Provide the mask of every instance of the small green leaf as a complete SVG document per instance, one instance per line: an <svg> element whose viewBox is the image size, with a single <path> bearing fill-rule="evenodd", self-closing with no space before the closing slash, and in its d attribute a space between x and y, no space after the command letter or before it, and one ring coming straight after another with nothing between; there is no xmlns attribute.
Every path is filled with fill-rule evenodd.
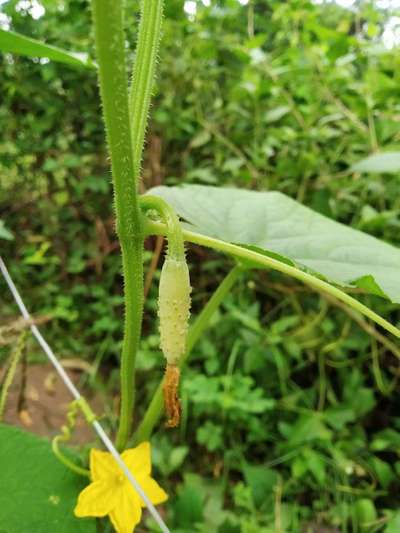
<svg viewBox="0 0 400 533"><path fill-rule="evenodd" d="M74 516L73 511L77 500L77 496L87 483L85 479L71 472L54 457L49 442L14 427L0 424L0 440L1 444L0 461L0 530L9 533L20 533L25 532L38 533L54 531L58 533L96 533L96 523L94 519L79 519Z"/></svg>
<svg viewBox="0 0 400 533"><path fill-rule="evenodd" d="M396 173L400 172L400 152L392 151L394 152L389 152L377 154L372 155L352 165L351 170L356 172L375 173Z"/></svg>
<svg viewBox="0 0 400 533"><path fill-rule="evenodd" d="M35 251L34 253L25 258L23 262L26 264L31 265L42 265L46 264L47 260L48 259L44 256L50 247L50 243L48 242L44 242L40 244L40 245Z"/></svg>
<svg viewBox="0 0 400 533"><path fill-rule="evenodd" d="M169 458L169 473L170 473L178 469L183 463L185 459L188 454L189 450L187 446L177 446L179 447L174 447L171 451Z"/></svg>
<svg viewBox="0 0 400 533"><path fill-rule="evenodd" d="M388 489L390 485L395 479L395 475L390 465L386 462L375 456L373 456L368 460L379 482L384 489Z"/></svg>
<svg viewBox="0 0 400 533"><path fill-rule="evenodd" d="M9 240L13 240L14 238L13 234L5 227L4 221L0 219L0 239Z"/></svg>
<svg viewBox="0 0 400 533"><path fill-rule="evenodd" d="M67 51L62 49L39 41L11 31L0 29L0 51L31 57L44 57L62 63L88 68L96 68L95 64L90 58L87 53L75 52Z"/></svg>
<svg viewBox="0 0 400 533"><path fill-rule="evenodd" d="M204 445L206 449L212 452L222 447L223 443L222 433L224 429L210 421L206 421L204 425L200 426L197 430L196 435L196 439L198 443Z"/></svg>
<svg viewBox="0 0 400 533"><path fill-rule="evenodd" d="M356 501L354 505L353 512L354 518L357 524L361 529L363 531L369 531L372 523L377 519L377 514L374 503L371 499L363 498Z"/></svg>
<svg viewBox="0 0 400 533"><path fill-rule="evenodd" d="M289 446L294 447L306 442L310 442L316 440L327 440L331 438L332 432L327 428L318 414L310 412L310 414L303 414L292 427L288 441Z"/></svg>
<svg viewBox="0 0 400 533"><path fill-rule="evenodd" d="M274 496L274 488L277 483L278 479L277 473L273 470L263 465L245 465L243 468L243 472L247 483L251 489L254 502L257 507L261 506L268 500L272 499Z"/></svg>
<svg viewBox="0 0 400 533"><path fill-rule="evenodd" d="M302 454L306 462L308 470L312 473L319 485L324 485L326 478L326 462L323 456L319 453L310 448L306 447L302 450Z"/></svg>
<svg viewBox="0 0 400 533"><path fill-rule="evenodd" d="M334 406L330 407L323 412L324 419L333 429L340 430L344 428L347 424L352 422L356 419L356 415L353 409L350 408L345 405L339 404L338 406Z"/></svg>
<svg viewBox="0 0 400 533"><path fill-rule="evenodd" d="M175 503L175 513L178 518L179 516L179 527L185 527L194 528L195 524L201 522L203 519L203 506L205 495L200 485L196 481L196 477L187 473L184 484L180 490Z"/></svg>
<svg viewBox="0 0 400 533"><path fill-rule="evenodd" d="M375 434L371 444L371 449L375 451L391 450L400 452L400 432L397 431L391 428L385 428L385 429Z"/></svg>
<svg viewBox="0 0 400 533"><path fill-rule="evenodd" d="M300 479L306 474L307 470L308 469L306 460L301 456L300 455L296 457L292 460L291 467L292 476L296 479Z"/></svg>
<svg viewBox="0 0 400 533"><path fill-rule="evenodd" d="M269 123L277 121L290 112L290 107L286 106L279 106L267 112L266 111L265 118L266 122L270 122Z"/></svg>
<svg viewBox="0 0 400 533"><path fill-rule="evenodd" d="M396 511L391 517L384 530L384 533L398 533L400 530L400 511Z"/></svg>
<svg viewBox="0 0 400 533"><path fill-rule="evenodd" d="M203 130L191 140L190 145L191 148L198 148L206 144L210 141L211 137L211 135L208 130Z"/></svg>

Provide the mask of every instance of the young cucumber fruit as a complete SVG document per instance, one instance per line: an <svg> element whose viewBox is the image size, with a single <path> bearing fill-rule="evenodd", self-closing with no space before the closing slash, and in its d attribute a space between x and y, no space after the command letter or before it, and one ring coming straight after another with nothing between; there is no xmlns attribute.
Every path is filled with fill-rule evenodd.
<svg viewBox="0 0 400 533"><path fill-rule="evenodd" d="M185 258L180 260L172 258L167 255L164 262L161 273L159 287L159 308L158 310L160 322L160 344L164 355L169 365L177 365L185 354L190 312L191 298L190 299L191 288L188 267Z"/></svg>

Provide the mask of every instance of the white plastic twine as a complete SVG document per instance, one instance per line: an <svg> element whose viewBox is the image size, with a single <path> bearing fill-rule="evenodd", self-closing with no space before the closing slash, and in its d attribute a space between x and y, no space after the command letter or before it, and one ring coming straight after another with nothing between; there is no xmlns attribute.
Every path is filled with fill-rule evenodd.
<svg viewBox="0 0 400 533"><path fill-rule="evenodd" d="M130 471L99 422L96 420L91 423L102 442L111 454L135 490L140 496L145 503L147 508L163 533L170 533L170 531L164 522L157 510L148 497L134 476ZM72 382L50 347L40 332L36 325L32 324L29 326L33 334L51 362L64 383L76 400L80 400L82 396ZM1 256L0 257L0 270L13 296L22 315L27 321L31 321L31 317L15 285Z"/></svg>

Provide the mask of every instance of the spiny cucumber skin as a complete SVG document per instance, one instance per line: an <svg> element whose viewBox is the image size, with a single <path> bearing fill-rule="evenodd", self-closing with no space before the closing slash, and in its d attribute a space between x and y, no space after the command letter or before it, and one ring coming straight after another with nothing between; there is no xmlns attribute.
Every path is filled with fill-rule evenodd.
<svg viewBox="0 0 400 533"><path fill-rule="evenodd" d="M181 260L177 260L166 257L161 271L159 287L159 294L158 311L160 322L160 345L168 364L173 365L177 365L185 353L189 323L191 299L190 295L191 290L188 266L185 259Z"/></svg>

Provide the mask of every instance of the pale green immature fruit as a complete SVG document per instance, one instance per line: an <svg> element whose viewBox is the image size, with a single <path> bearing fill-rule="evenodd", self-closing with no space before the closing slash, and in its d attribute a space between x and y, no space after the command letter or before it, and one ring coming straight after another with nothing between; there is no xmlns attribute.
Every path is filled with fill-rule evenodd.
<svg viewBox="0 0 400 533"><path fill-rule="evenodd" d="M191 290L188 266L185 259L179 260L171 258L167 256L164 262L161 273L159 287L159 308L158 310L160 322L160 344L164 355L169 365L177 365L185 353L189 322L191 299L190 295Z"/></svg>

